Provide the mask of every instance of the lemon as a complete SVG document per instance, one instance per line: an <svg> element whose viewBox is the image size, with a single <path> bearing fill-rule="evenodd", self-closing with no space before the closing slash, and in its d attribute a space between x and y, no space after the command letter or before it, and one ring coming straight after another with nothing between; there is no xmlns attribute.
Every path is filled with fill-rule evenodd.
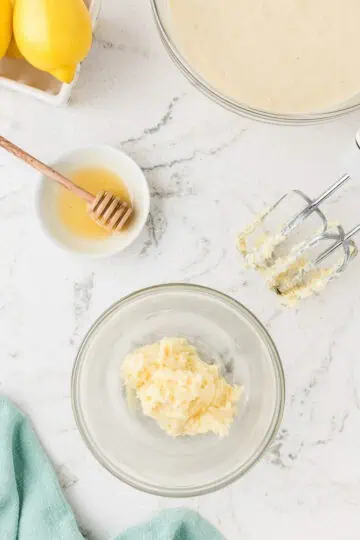
<svg viewBox="0 0 360 540"><path fill-rule="evenodd" d="M0 59L5 55L10 43L12 36L12 25L13 9L11 0L0 0Z"/></svg>
<svg viewBox="0 0 360 540"><path fill-rule="evenodd" d="M56 69L50 70L49 71L54 77L61 81L65 83L70 83L74 78L76 73L77 65L75 64L70 64L72 65L62 66L61 67Z"/></svg>
<svg viewBox="0 0 360 540"><path fill-rule="evenodd" d="M11 33L12 37L9 45L6 52L6 56L8 57L17 59L22 58L22 55L17 46L13 33L13 17L11 14ZM12 5L12 11L15 4L15 0L10 0Z"/></svg>
<svg viewBox="0 0 360 540"><path fill-rule="evenodd" d="M21 53L30 64L39 69L50 73L62 82L69 83L74 79L77 66L87 55L90 49L92 41L92 31L91 18L83 0L16 0L14 11L14 33L17 45Z"/></svg>

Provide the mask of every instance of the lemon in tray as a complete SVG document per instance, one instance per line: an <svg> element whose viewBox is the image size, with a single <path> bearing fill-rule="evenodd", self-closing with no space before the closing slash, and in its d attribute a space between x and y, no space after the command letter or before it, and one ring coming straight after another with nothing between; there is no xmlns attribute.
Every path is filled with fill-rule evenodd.
<svg viewBox="0 0 360 540"><path fill-rule="evenodd" d="M11 58L22 58L22 55L19 50L15 41L13 33L13 8L15 0L0 0L0 60L4 55Z"/></svg>
<svg viewBox="0 0 360 540"><path fill-rule="evenodd" d="M16 0L14 11L14 34L17 46L26 60L35 67L51 74L64 83L70 83L75 77L77 66L87 55L91 47L92 41L92 27L89 11L82 0Z"/></svg>
<svg viewBox="0 0 360 540"><path fill-rule="evenodd" d="M0 59L4 56L9 46L12 36L12 25L13 9L11 0L0 0Z"/></svg>

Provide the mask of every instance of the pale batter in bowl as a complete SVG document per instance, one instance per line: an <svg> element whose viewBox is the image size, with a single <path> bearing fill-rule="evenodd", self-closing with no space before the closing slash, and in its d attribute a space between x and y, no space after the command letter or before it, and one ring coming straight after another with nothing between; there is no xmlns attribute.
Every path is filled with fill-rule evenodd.
<svg viewBox="0 0 360 540"><path fill-rule="evenodd" d="M170 14L172 31L179 50L197 73L218 92L249 107L279 114L309 114L334 109L343 106L360 92L360 56L357 48L360 24L360 1L352 0L263 0L256 2L249 0L170 0Z"/></svg>

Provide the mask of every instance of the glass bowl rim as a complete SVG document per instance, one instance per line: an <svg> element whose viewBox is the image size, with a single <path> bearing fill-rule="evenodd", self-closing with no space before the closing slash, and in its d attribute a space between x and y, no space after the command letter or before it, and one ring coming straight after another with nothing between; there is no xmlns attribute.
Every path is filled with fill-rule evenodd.
<svg viewBox="0 0 360 540"><path fill-rule="evenodd" d="M183 283L167 283L143 288L127 295L114 303L100 315L90 328L84 337L75 358L71 379L71 399L73 412L78 429L85 444L95 458L107 471L126 484L140 491L154 495L173 498L182 497L190 497L207 494L223 488L235 482L253 467L262 457L276 436L282 420L285 404L285 378L282 363L276 346L269 333L265 327L253 313L240 302L226 294L212 288L199 285ZM139 298L148 296L158 292L163 292L169 290L184 292L197 292L221 300L236 309L238 313L245 318L255 331L259 339L269 352L278 389L277 400L270 426L265 434L261 445L246 462L221 479L197 487L187 488L173 488L157 487L149 483L142 482L117 469L103 457L96 447L87 431L86 426L78 399L77 386L79 382L79 375L85 358L83 354L89 341L105 320L124 306Z"/></svg>
<svg viewBox="0 0 360 540"><path fill-rule="evenodd" d="M253 119L275 124L296 125L307 125L331 121L346 115L360 108L360 94L359 97L359 102L345 107L341 107L327 111L314 113L295 114L285 113L272 113L268 111L251 107L240 103L233 99L223 94L214 88L194 70L177 48L174 42L166 28L158 8L158 0L150 0L152 10L157 27L162 41L167 51L171 58L180 70L194 86L209 98L225 108L239 115Z"/></svg>

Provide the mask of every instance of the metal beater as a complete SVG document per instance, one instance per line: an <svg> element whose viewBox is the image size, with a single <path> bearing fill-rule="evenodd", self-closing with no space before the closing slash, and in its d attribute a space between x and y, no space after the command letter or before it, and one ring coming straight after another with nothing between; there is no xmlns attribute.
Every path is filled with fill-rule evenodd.
<svg viewBox="0 0 360 540"><path fill-rule="evenodd" d="M261 271L267 276L271 276L270 281L273 284L278 282L276 276L292 275L291 284L270 285L277 293L282 295L292 288L300 288L305 282L309 282L308 274L322 276L327 275L326 282L335 278L345 269L358 252L355 244L352 239L360 230L360 224L346 233L340 225L330 225L324 213L318 207L329 198L345 184L351 178L349 174L345 174L323 193L313 200L300 190L294 190L280 198L275 204L264 212L239 238L239 248L249 265ZM278 232L271 235L266 226L270 216L283 203L287 203L291 195L299 196L301 201L305 201L306 206L278 228ZM293 241L298 229L314 214L320 218L320 227L300 242ZM330 268L324 269L324 263L339 249L341 254L335 258L335 262ZM357 143L360 149L360 132L357 136ZM261 233L254 239L253 235L260 229ZM252 238L252 246L249 245Z"/></svg>

